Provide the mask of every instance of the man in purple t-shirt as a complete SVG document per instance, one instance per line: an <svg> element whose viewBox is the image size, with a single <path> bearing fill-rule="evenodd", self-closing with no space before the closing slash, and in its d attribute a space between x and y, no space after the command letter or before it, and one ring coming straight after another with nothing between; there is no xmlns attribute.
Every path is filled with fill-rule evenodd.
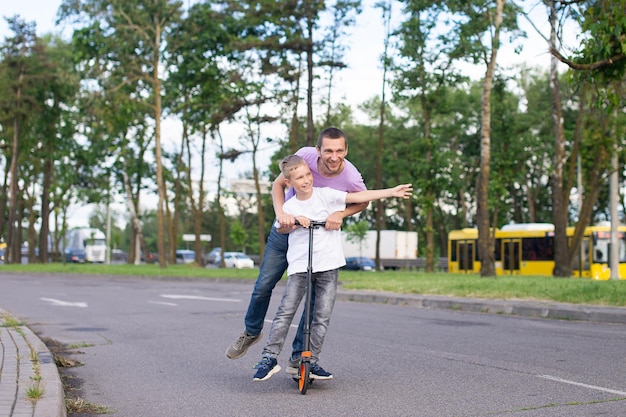
<svg viewBox="0 0 626 417"><path fill-rule="evenodd" d="M286 257L288 242L288 236L277 232L274 225L268 238L259 274L252 293L245 319L245 330L232 344L226 352L227 358L236 359L244 355L249 347L259 340L273 289L284 273L287 267ZM316 187L328 187L347 192L361 191L366 189L361 174L345 157L348 151L347 141L344 132L331 126L320 133L316 147L303 147L295 153L306 161L310 168ZM281 227L292 227L295 222L294 216L283 212L283 203L294 195L291 189L285 195L286 183L282 172L273 183L272 191L273 205L277 221ZM315 219L326 221L326 230L339 230L345 217L358 213L367 207L368 203L348 205L345 210L331 214L327 219ZM293 345L293 351L287 372L296 373L303 342L303 320L301 320Z"/></svg>

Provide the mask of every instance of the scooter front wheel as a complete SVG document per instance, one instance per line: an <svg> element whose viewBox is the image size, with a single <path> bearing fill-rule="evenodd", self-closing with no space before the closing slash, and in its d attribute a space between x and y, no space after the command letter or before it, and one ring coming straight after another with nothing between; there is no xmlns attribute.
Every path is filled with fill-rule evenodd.
<svg viewBox="0 0 626 417"><path fill-rule="evenodd" d="M299 389L302 395L305 395L309 386L311 381L310 378L310 371L311 363L307 361L303 361L300 365L299 379L298 383Z"/></svg>

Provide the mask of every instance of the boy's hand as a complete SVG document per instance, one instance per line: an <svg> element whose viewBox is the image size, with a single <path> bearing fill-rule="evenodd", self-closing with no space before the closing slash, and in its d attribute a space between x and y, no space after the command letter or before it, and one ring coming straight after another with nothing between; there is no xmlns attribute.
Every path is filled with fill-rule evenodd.
<svg viewBox="0 0 626 417"><path fill-rule="evenodd" d="M406 199L410 198L412 194L413 190L412 184L403 184L397 186L392 189L394 197L398 197Z"/></svg>
<svg viewBox="0 0 626 417"><path fill-rule="evenodd" d="M295 219L302 227L307 228L310 226L310 219L306 218L308 217L300 216L296 216Z"/></svg>

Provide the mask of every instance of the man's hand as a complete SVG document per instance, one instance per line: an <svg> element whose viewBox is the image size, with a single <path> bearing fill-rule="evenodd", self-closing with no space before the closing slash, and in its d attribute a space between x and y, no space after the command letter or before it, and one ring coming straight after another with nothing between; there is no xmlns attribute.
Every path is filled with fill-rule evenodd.
<svg viewBox="0 0 626 417"><path fill-rule="evenodd" d="M341 228L343 220L343 214L345 214L341 211L339 212L335 212L330 215L326 220L325 230L338 230Z"/></svg>

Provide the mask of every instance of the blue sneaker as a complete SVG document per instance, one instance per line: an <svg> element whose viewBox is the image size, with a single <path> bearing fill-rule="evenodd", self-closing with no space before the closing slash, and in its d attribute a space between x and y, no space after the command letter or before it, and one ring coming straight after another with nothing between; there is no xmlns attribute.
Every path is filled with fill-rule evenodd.
<svg viewBox="0 0 626 417"><path fill-rule="evenodd" d="M326 371L316 362L315 363L311 363L310 374L310 378L312 379L327 380L334 378L332 374Z"/></svg>
<svg viewBox="0 0 626 417"><path fill-rule="evenodd" d="M257 363L254 368L258 370L257 371L254 376L253 381L264 381L270 378L274 374L280 371L281 367L277 364L277 360L275 358L267 357L263 357L261 361Z"/></svg>

